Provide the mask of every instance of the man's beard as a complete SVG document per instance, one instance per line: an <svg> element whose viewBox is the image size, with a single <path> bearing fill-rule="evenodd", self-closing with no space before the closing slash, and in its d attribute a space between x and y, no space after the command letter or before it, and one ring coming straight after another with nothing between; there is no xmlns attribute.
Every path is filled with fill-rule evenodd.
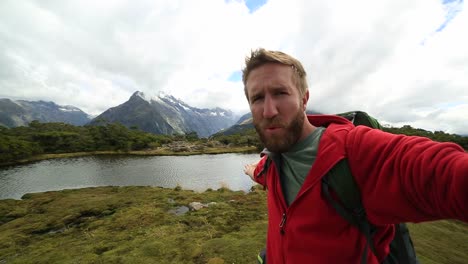
<svg viewBox="0 0 468 264"><path fill-rule="evenodd" d="M277 117L270 119L265 119L259 123L254 122L255 128L261 140L267 149L272 152L276 153L280 153L287 152L299 139L301 135L304 123L305 113L299 110L298 113L294 119L288 124L283 122ZM264 134L264 129L270 126L278 126L285 129L286 132L285 135L272 135L268 136Z"/></svg>

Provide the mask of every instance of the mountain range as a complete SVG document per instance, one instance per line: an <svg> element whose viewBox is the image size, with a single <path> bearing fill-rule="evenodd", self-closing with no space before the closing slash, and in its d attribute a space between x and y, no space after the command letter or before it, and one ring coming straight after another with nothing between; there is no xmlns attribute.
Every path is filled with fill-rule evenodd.
<svg viewBox="0 0 468 264"><path fill-rule="evenodd" d="M53 102L0 99L0 126L12 127L28 125L31 121L36 120L43 122L62 122L77 125L99 125L117 122L122 124L130 128L134 127L150 133L159 134L185 134L191 132L196 132L199 137L207 137L221 130L228 128L234 124L239 117L231 111L220 108L206 109L196 108L188 105L182 101L173 97L173 96L161 93L157 96L151 97L146 96L144 93L137 91L125 102L117 106L110 108L93 119L87 114L78 108L71 106L64 106L58 105Z"/></svg>
<svg viewBox="0 0 468 264"><path fill-rule="evenodd" d="M36 120L43 122L62 122L80 126L85 124L91 121L91 117L87 114L78 108L73 106L63 106L55 104L54 102L38 101L12 100L8 99L0 99L0 126L11 127L24 126L28 125L31 121Z"/></svg>
<svg viewBox="0 0 468 264"><path fill-rule="evenodd" d="M234 134L238 134L250 129L254 128L253 122L252 115L251 113L247 113L239 118L239 120L233 125L226 129L224 129L218 132L217 135L226 135L228 136Z"/></svg>
<svg viewBox="0 0 468 264"><path fill-rule="evenodd" d="M192 107L170 95L161 93L157 96L153 97L148 97L144 93L136 91L128 101L120 105L107 110L92 120L89 125L95 125L112 122L119 122L128 127L136 127L144 131L157 134L183 134L191 132L195 132L201 137L206 137L228 127L232 126L238 118L232 111L219 108L207 109L203 109Z"/></svg>

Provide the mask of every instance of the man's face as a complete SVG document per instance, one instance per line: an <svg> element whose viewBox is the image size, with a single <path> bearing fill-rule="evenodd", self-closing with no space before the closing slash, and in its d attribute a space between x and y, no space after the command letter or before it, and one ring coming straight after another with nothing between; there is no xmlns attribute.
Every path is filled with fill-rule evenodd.
<svg viewBox="0 0 468 264"><path fill-rule="evenodd" d="M251 71L246 82L249 103L253 118L253 123L260 138L268 150L278 153L288 151L302 136L305 117L304 113L307 100L306 94L300 99L299 91L293 80L293 69L289 66L276 63L268 63Z"/></svg>

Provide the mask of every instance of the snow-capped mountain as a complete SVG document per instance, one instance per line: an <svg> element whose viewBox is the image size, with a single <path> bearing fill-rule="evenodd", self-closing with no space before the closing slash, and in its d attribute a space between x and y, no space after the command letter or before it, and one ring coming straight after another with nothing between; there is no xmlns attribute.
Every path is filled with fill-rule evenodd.
<svg viewBox="0 0 468 264"><path fill-rule="evenodd" d="M87 114L78 108L73 106L64 106L58 105L53 102L37 101L14 100L6 99L0 99L0 125L8 127L24 126L28 125L31 121L36 120L43 122L61 122L76 125L83 125L89 122L91 119L88 114Z"/></svg>
<svg viewBox="0 0 468 264"><path fill-rule="evenodd" d="M149 97L143 93L137 91L132 95L128 101L118 106L109 109L92 120L90 124L94 125L111 122L119 122L128 127L136 127L144 131L159 134L183 134L194 131L201 137L206 137L232 125L236 122L237 117L231 111L219 108L207 109L203 109L192 107L170 95L161 93L157 96L153 97Z"/></svg>

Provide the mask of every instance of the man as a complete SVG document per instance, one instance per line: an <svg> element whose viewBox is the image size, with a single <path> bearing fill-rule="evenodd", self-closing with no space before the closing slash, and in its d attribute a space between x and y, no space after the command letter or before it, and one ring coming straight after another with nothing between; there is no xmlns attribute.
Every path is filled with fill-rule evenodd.
<svg viewBox="0 0 468 264"><path fill-rule="evenodd" d="M368 263L381 263L389 253L389 246L394 234L393 224L403 222L416 222L450 218L468 221L468 156L461 147L452 143L436 143L426 138L396 135L362 126L356 127L346 119L335 116L321 115L306 116L305 111L309 96L305 70L299 61L282 52L257 49L247 58L243 76L243 83L257 133L268 150L259 163L245 166L245 173L268 189L267 201L269 219L267 237L267 263L360 263L363 254ZM366 239L364 235L340 216L324 197L321 188L321 178L344 157L348 159L349 167L361 192L363 204L369 221L378 228L373 237L376 254L366 249ZM267 155L273 161L266 167Z"/></svg>

